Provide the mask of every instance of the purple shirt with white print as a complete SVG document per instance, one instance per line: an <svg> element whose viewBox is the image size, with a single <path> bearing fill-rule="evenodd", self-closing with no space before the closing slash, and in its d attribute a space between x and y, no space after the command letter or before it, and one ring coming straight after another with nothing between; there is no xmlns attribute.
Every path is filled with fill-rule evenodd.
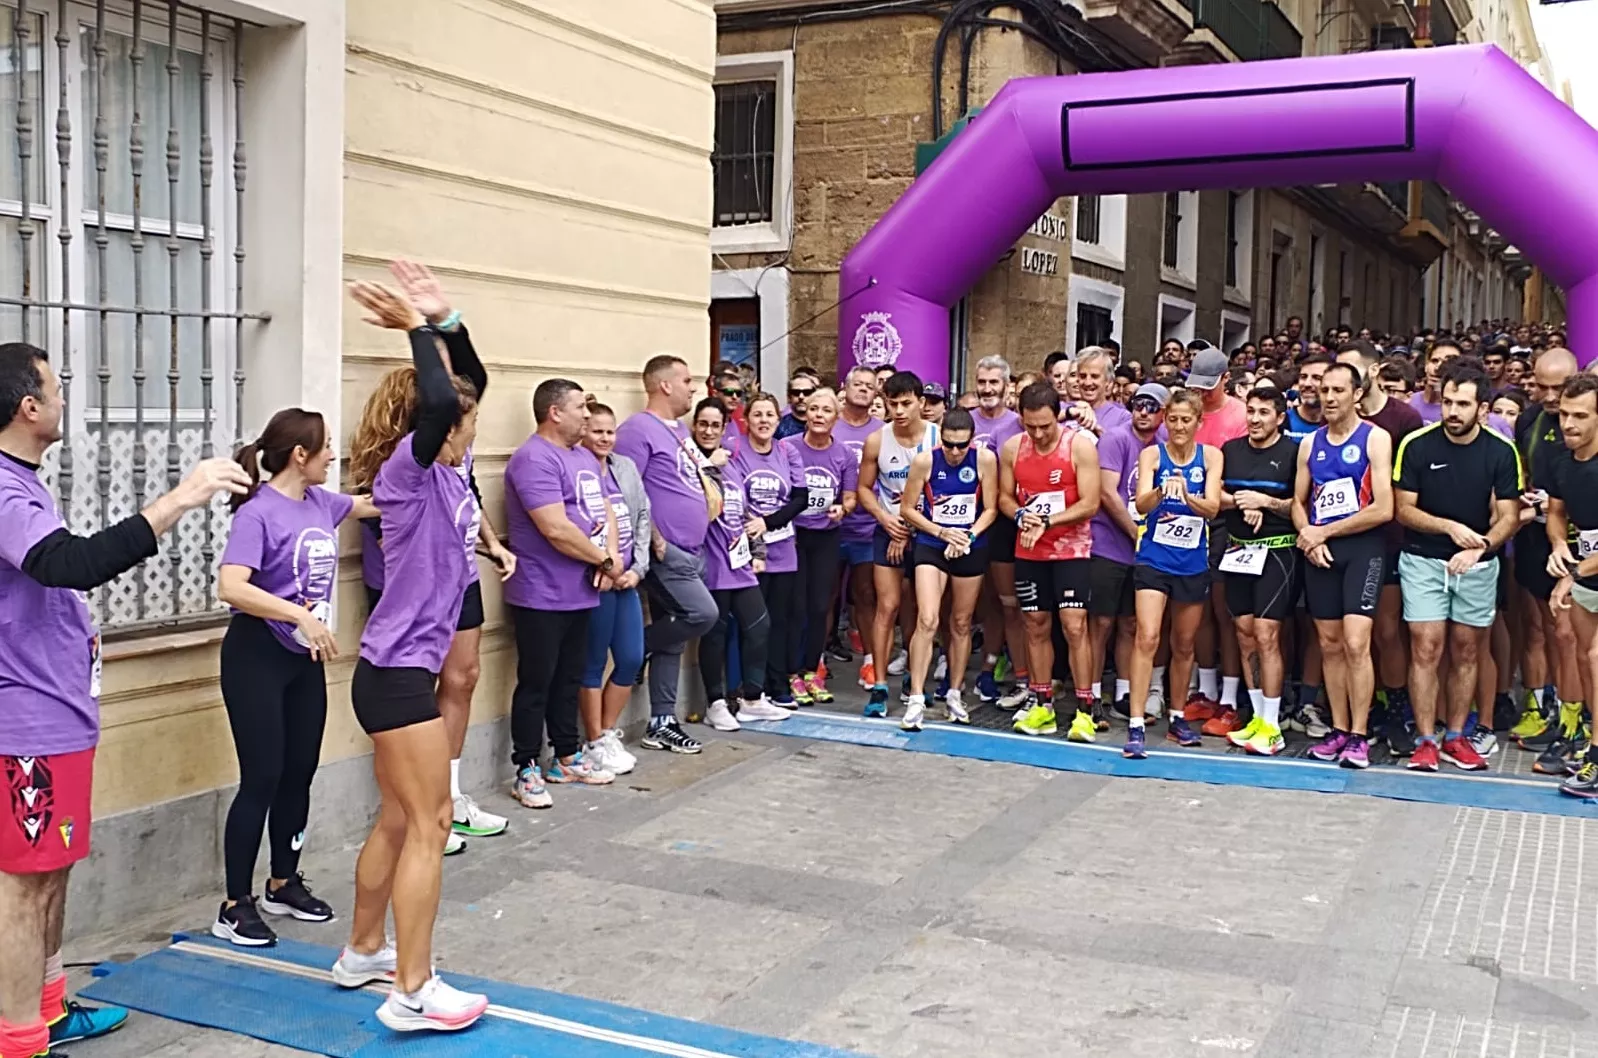
<svg viewBox="0 0 1598 1058"><path fill-rule="evenodd" d="M749 439L745 438L732 462L745 479L745 492L750 512L763 517L775 511L788 501L793 488L805 485L804 468L790 441L774 441L771 449L765 456L757 453ZM797 571L797 555L794 526L792 522L778 530L768 530L764 538L767 551L766 568L769 573L787 573Z"/></svg>
<svg viewBox="0 0 1598 1058"><path fill-rule="evenodd" d="M251 569L250 584L266 592L308 610L328 628L335 628L334 611L339 554L336 530L354 507L354 498L317 487L307 488L303 500L294 500L266 483L234 514L221 564ZM267 625L283 647L298 653L309 653L308 645L297 624L268 619Z"/></svg>
<svg viewBox="0 0 1598 1058"><path fill-rule="evenodd" d="M736 589L755 586L758 582L753 566L750 542L745 532L746 518L746 503L744 475L734 464L729 463L722 470L723 509L720 517L710 523L705 539L705 586L711 590Z"/></svg>
<svg viewBox="0 0 1598 1058"><path fill-rule="evenodd" d="M709 519L708 507L700 472L700 455L685 426L678 421L667 422L645 409L629 417L617 430L615 451L632 459L638 468L650 505L654 523L665 540L690 554L697 554L704 543Z"/></svg>
<svg viewBox="0 0 1598 1058"><path fill-rule="evenodd" d="M534 433L513 455L506 467L505 482L509 547L518 559L516 572L505 585L505 601L513 606L550 611L572 611L597 607L600 598L588 563L563 554L537 529L530 512L559 503L574 526L603 550L606 544L606 500L601 467L596 457L583 445L568 449Z"/></svg>
<svg viewBox="0 0 1598 1058"><path fill-rule="evenodd" d="M832 439L827 447L822 449L813 448L806 439L808 434L793 439L792 443L802 465L808 497L806 510L796 518L795 523L802 530L827 530L839 525L827 517L828 508L842 502L843 493L858 490L858 457L847 445Z"/></svg>
<svg viewBox="0 0 1598 1058"><path fill-rule="evenodd" d="M880 430L885 423L881 420L871 416L863 426L852 426L840 416L834 424L833 435L835 443L841 443L854 454L857 475L863 455L864 443L872 434ZM857 505L855 511L844 518L842 522L843 531L842 538L845 542L867 542L871 540L877 526L875 518L864 510L863 505Z"/></svg>

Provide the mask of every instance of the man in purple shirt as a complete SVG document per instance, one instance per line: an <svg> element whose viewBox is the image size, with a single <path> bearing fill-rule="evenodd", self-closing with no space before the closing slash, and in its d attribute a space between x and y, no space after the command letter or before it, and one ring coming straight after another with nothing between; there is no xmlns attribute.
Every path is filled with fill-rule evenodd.
<svg viewBox="0 0 1598 1058"><path fill-rule="evenodd" d="M860 506L843 518L840 536L840 544L845 568L854 629L862 638L865 655L862 665L862 682L874 682L875 669L867 641L874 616L876 604L873 580L872 541L876 526L875 519ZM884 426L883 421L869 414L872 401L877 394L877 376L872 369L858 365L846 375L840 403L840 413L831 435L854 454L858 468L866 440ZM882 659L879 663L886 666L890 660Z"/></svg>
<svg viewBox="0 0 1598 1058"><path fill-rule="evenodd" d="M43 1055L53 1045L104 1034L123 1024L126 1009L68 1006L61 948L69 871L90 852L92 775L99 734L100 637L81 593L96 589L157 553L157 540L187 512L207 506L217 493L245 494L251 484L247 472L230 458L204 460L181 485L131 516L85 539L70 532L38 474L45 452L63 437L64 404L60 384L43 351L25 343L0 344L0 623L7 631L0 655L0 779L12 795L0 812L0 1054Z"/></svg>
<svg viewBox="0 0 1598 1058"><path fill-rule="evenodd" d="M710 521L720 514L721 496L701 471L699 451L679 420L693 405L693 386L687 362L677 356L662 354L651 358L642 369L646 408L627 419L617 431L615 451L631 459L638 468L651 506L653 559L645 581L649 593L651 620L644 637L652 715L643 747L689 754L701 752L702 744L682 730L676 714L682 653L687 643L704 635L719 619L719 610L704 582L703 545Z"/></svg>
<svg viewBox="0 0 1598 1058"><path fill-rule="evenodd" d="M1114 358L1110 350L1097 346L1089 346L1079 352L1076 361L1076 385L1079 399L1091 406L1097 422L1097 432L1101 438L1111 431L1129 424L1132 416L1125 406L1112 398L1111 389L1113 382Z"/></svg>
<svg viewBox="0 0 1598 1058"><path fill-rule="evenodd" d="M514 630L518 653L517 678L511 709L512 756L517 776L512 792L525 807L542 808L552 804L543 782L605 785L615 777L579 755L578 693L586 655L589 617L599 603L599 584L624 577L614 516L604 492L601 468L592 453L580 444L589 416L582 387L575 382L559 378L543 381L532 398L537 431L510 457L504 476L510 549L517 557L516 570L505 586L505 599ZM539 767L546 723L554 752L546 776Z"/></svg>
<svg viewBox="0 0 1598 1058"><path fill-rule="evenodd" d="M1000 695L995 673L1000 653L1007 644L1014 644L1013 652L1025 663L1024 628L1015 593L1014 576L1014 554L1017 529L1012 519L999 518L989 530L990 563L986 585L979 606L983 624L984 660L976 685L979 700L990 704L996 702ZM1002 356L990 356L978 361L974 381L979 406L972 413L974 426L973 443L998 454L1009 439L1023 431L1019 414L1005 407L1005 397L1010 381L1010 366Z"/></svg>

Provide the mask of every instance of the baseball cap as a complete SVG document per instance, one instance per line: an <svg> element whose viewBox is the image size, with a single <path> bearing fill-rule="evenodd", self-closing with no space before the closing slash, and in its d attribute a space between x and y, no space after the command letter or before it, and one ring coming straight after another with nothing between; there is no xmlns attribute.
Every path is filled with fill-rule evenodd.
<svg viewBox="0 0 1598 1058"><path fill-rule="evenodd" d="M923 398L943 402L947 401L947 394L945 388L940 384L935 382L931 382L924 385L922 393Z"/></svg>
<svg viewBox="0 0 1598 1058"><path fill-rule="evenodd" d="M1161 408L1167 407L1170 397L1170 391L1162 384L1150 382L1142 384L1135 392L1133 399L1141 397L1147 397L1155 399Z"/></svg>
<svg viewBox="0 0 1598 1058"><path fill-rule="evenodd" d="M1229 360L1225 354L1212 346L1207 347L1195 353L1185 385L1189 388L1200 390L1211 390L1220 384L1229 371Z"/></svg>

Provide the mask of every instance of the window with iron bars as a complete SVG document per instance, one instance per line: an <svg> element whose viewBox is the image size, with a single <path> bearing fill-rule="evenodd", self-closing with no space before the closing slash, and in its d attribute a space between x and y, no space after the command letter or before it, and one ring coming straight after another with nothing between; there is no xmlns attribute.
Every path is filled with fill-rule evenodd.
<svg viewBox="0 0 1598 1058"><path fill-rule="evenodd" d="M1078 304L1075 324L1076 338L1075 349L1079 350L1092 346L1100 346L1113 337L1113 315L1111 310L1098 305Z"/></svg>
<svg viewBox="0 0 1598 1058"><path fill-rule="evenodd" d="M1164 216L1162 261L1165 267L1175 269L1179 266L1179 236L1182 217L1179 192L1166 192L1164 200Z"/></svg>
<svg viewBox="0 0 1598 1058"><path fill-rule="evenodd" d="M1101 239L1101 197L1096 195L1078 196L1076 203L1076 215L1075 236L1078 241L1097 245Z"/></svg>
<svg viewBox="0 0 1598 1058"><path fill-rule="evenodd" d="M1227 249L1225 263L1225 285L1234 288L1238 286L1239 220L1239 209L1241 194L1235 191L1227 191Z"/></svg>
<svg viewBox="0 0 1598 1058"><path fill-rule="evenodd" d="M712 156L714 191L714 226L721 227L772 222L773 216L777 95L778 87L775 79L715 84L715 129Z"/></svg>
<svg viewBox="0 0 1598 1058"><path fill-rule="evenodd" d="M87 534L124 519L176 484L198 460L233 451L245 379L237 354L242 327L265 316L246 312L242 296L246 259L243 230L246 154L240 118L245 81L238 46L243 23L192 6L160 0L10 2L0 5L5 61L0 67L0 120L9 126L10 158L0 171L0 333L45 348L60 377L66 406L63 441L47 454L43 473L72 531ZM138 631L211 619L218 611L214 581L227 526L224 504L186 516L163 543L163 554L88 596L92 611L106 630Z"/></svg>

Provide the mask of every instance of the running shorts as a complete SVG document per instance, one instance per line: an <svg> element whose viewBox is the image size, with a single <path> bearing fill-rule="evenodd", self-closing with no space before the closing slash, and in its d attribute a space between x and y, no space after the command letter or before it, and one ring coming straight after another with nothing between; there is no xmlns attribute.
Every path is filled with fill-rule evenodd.
<svg viewBox="0 0 1598 1058"><path fill-rule="evenodd" d="M1132 617L1135 613L1135 593L1133 587L1133 565L1095 556L1090 559L1091 569L1091 594L1088 608L1091 616L1100 617Z"/></svg>
<svg viewBox="0 0 1598 1058"><path fill-rule="evenodd" d="M1209 599L1213 575L1210 571L1188 575L1173 575L1141 563L1133 566L1133 585L1135 591L1156 591L1168 597L1171 602L1182 604L1201 604Z"/></svg>
<svg viewBox="0 0 1598 1058"><path fill-rule="evenodd" d="M1246 616L1275 621L1284 621L1294 612L1300 592L1300 552L1294 547L1277 547L1267 550L1263 569L1258 575L1234 573L1225 573L1225 590L1228 609L1234 619Z"/></svg>
<svg viewBox="0 0 1598 1058"><path fill-rule="evenodd" d="M1547 562L1551 555L1545 524L1533 522L1520 530L1514 538L1514 549L1515 553L1514 574L1516 581L1539 602L1545 602L1551 598L1555 582L1547 573Z"/></svg>
<svg viewBox="0 0 1598 1058"><path fill-rule="evenodd" d="M0 810L0 873L21 875L44 873L64 869L88 856L91 844L91 802L95 748L70 753L30 757L0 755L0 777L6 785L6 803Z"/></svg>
<svg viewBox="0 0 1598 1058"><path fill-rule="evenodd" d="M1333 558L1331 568L1322 568L1306 559L1303 564L1306 605L1313 620L1339 620L1346 616L1361 616L1374 618L1384 584L1387 544L1383 530L1375 529L1351 536L1334 538L1327 543Z"/></svg>
<svg viewBox="0 0 1598 1058"><path fill-rule="evenodd" d="M351 687L351 699L356 718L368 736L431 721L440 717L435 693L436 675L421 667L380 667L372 665L366 658L360 658L354 670Z"/></svg>
<svg viewBox="0 0 1598 1058"><path fill-rule="evenodd" d="M1011 564L1015 563L1015 550L1018 532L1018 527L1013 519L1005 518L1001 514L987 532L991 562L998 563Z"/></svg>
<svg viewBox="0 0 1598 1058"><path fill-rule="evenodd" d="M1033 613L1067 609L1086 609L1090 599L1092 575L1090 558L1053 561L1042 561L1017 558L1014 563L1015 571L1016 595L1020 611Z"/></svg>
<svg viewBox="0 0 1598 1058"><path fill-rule="evenodd" d="M1219 565L1230 545L1230 535L1226 520L1218 517L1210 522L1208 530L1208 550L1209 566L1212 582L1218 584L1224 581L1225 575L1219 571Z"/></svg>
<svg viewBox="0 0 1598 1058"><path fill-rule="evenodd" d="M839 543L843 565L851 567L864 565L869 566L873 561L873 543L871 539L864 540L841 538Z"/></svg>
<svg viewBox="0 0 1598 1058"><path fill-rule="evenodd" d="M480 581L473 581L466 587L456 628L457 632L481 628L485 622L485 614ZM369 605L369 611L374 610L382 594L382 590L364 585Z"/></svg>
<svg viewBox="0 0 1598 1058"><path fill-rule="evenodd" d="M986 574L990 562L987 543L980 543L964 556L952 560L945 557L945 548L916 542L912 559L912 567L924 565L932 566L952 577L980 577Z"/></svg>
<svg viewBox="0 0 1598 1058"><path fill-rule="evenodd" d="M911 567L911 560L914 550L913 538L906 545L899 562L892 562L888 556L888 549L892 541L885 530L878 526L874 531L871 547L871 563L876 566L901 569L908 573Z"/></svg>
<svg viewBox="0 0 1598 1058"><path fill-rule="evenodd" d="M1402 583L1403 617L1406 624L1450 621L1465 626L1478 629L1491 627L1496 617L1499 564L1497 557L1489 558L1458 576L1448 573L1446 560L1401 552L1398 560L1403 566Z"/></svg>

